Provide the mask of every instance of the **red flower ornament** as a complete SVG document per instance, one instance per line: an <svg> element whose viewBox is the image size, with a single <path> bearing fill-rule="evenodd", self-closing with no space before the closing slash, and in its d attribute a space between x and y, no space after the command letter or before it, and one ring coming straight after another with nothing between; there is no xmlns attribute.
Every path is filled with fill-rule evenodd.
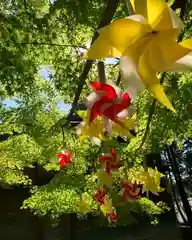
<svg viewBox="0 0 192 240"><path fill-rule="evenodd" d="M138 188L136 183L132 184L133 183L124 183L126 184L122 184L122 185L124 189L122 194L122 198L125 202L127 199L132 200L137 200L139 198L140 188Z"/></svg>
<svg viewBox="0 0 192 240"><path fill-rule="evenodd" d="M92 105L91 108L90 118L90 122L94 121L97 117L101 116L106 117L106 118L118 123L118 114L122 113L124 110L128 108L131 102L128 92L126 92L123 94L119 91L118 93L111 85L98 82L92 82L91 85L96 95Z"/></svg>
<svg viewBox="0 0 192 240"><path fill-rule="evenodd" d="M116 223L118 220L118 216L116 212L117 211L113 211L112 213L107 215L108 221L112 223Z"/></svg>
<svg viewBox="0 0 192 240"><path fill-rule="evenodd" d="M113 148L112 147L111 154L105 154L101 156L100 157L99 159L101 163L104 163L105 165L106 172L110 175L111 169L117 169L121 167L121 163L120 165L119 160L120 160L118 156L117 158L116 150L117 149Z"/></svg>
<svg viewBox="0 0 192 240"><path fill-rule="evenodd" d="M72 157L70 152L63 152L55 155L58 157L59 157L59 159L60 169L61 169L67 166L67 165L71 164L72 160L71 159Z"/></svg>
<svg viewBox="0 0 192 240"><path fill-rule="evenodd" d="M104 204L104 200L106 195L106 190L104 189L97 189L95 193L94 192L94 197L98 204L100 205Z"/></svg>

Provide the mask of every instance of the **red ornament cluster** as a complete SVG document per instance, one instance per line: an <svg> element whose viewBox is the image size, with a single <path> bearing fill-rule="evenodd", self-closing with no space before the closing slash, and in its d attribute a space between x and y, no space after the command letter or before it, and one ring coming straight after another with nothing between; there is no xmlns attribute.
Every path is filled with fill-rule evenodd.
<svg viewBox="0 0 192 240"><path fill-rule="evenodd" d="M122 194L122 198L125 202L127 199L132 200L137 200L139 198L140 194L140 187L139 189L136 183L132 184L133 183L125 183L123 184L122 185L123 189L124 189Z"/></svg>
<svg viewBox="0 0 192 240"><path fill-rule="evenodd" d="M72 160L71 159L72 157L70 152L64 152L66 153L60 153L55 155L58 157L59 157L59 161L60 167L61 169L65 167L70 164L71 164Z"/></svg>
<svg viewBox="0 0 192 240"><path fill-rule="evenodd" d="M95 193L94 194L94 198L96 201L100 206L104 204L105 198L107 194L106 190L104 189L97 189ZM109 222L114 223L116 223L118 219L118 216L115 210L111 213L106 215L106 219L107 218Z"/></svg>
<svg viewBox="0 0 192 240"><path fill-rule="evenodd" d="M116 212L114 210L112 213L107 215L108 221L114 223L116 223L118 220L118 216Z"/></svg>
<svg viewBox="0 0 192 240"><path fill-rule="evenodd" d="M131 100L127 91L122 96L118 96L115 89L110 85L99 82L92 82L91 85L94 91L98 96L99 98L93 105L91 109L90 120L90 122L94 121L97 117L102 115L115 122L117 121L117 115L124 110L130 106Z"/></svg>
<svg viewBox="0 0 192 240"><path fill-rule="evenodd" d="M106 195L107 194L105 189L97 189L94 195L94 197L98 204L100 205L104 204L104 199Z"/></svg>
<svg viewBox="0 0 192 240"><path fill-rule="evenodd" d="M111 153L111 155L104 155L100 156L99 161L100 159L100 162L105 164L105 168L106 172L110 175L111 171L111 169L117 169L121 167L121 164L119 162L119 158L117 157L116 150L115 148L112 148Z"/></svg>

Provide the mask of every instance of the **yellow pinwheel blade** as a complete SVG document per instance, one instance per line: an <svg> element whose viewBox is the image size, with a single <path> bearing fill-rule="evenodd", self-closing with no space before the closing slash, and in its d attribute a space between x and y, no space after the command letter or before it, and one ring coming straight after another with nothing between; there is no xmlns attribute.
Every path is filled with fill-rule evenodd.
<svg viewBox="0 0 192 240"><path fill-rule="evenodd" d="M190 55L192 51L192 39L188 39L178 44L174 43L175 44L169 43L163 47L162 45L162 50L161 50L164 54L165 62L166 64L160 67L158 65L158 71L166 71L181 72L188 71L192 69L192 56Z"/></svg>
<svg viewBox="0 0 192 240"><path fill-rule="evenodd" d="M192 52L192 39L189 39L184 41L179 44L172 40L170 39L169 41L169 34L165 35L166 34L159 34L162 36L157 37L152 41L151 48L151 52L153 52L150 57L151 57L150 61L151 61L152 66L157 72L162 71L166 71L166 69L168 69L170 65L181 59L185 56Z"/></svg>
<svg viewBox="0 0 192 240"><path fill-rule="evenodd" d="M174 112L176 112L176 111L172 105L170 101L167 97L161 85L159 84L152 84L150 88L149 86L149 90L157 100L169 109Z"/></svg>
<svg viewBox="0 0 192 240"><path fill-rule="evenodd" d="M75 112L84 120L86 119L88 113L85 111L80 110Z"/></svg>
<svg viewBox="0 0 192 240"><path fill-rule="evenodd" d="M80 212L85 213L85 214L88 213L90 208L89 203L82 199L79 201L79 208Z"/></svg>
<svg viewBox="0 0 192 240"><path fill-rule="evenodd" d="M112 186L112 178L108 173L107 174L105 170L101 170L96 173L97 179L97 183L98 187L107 186L109 188L113 187Z"/></svg>
<svg viewBox="0 0 192 240"><path fill-rule="evenodd" d="M180 58L181 55L182 57L181 50L182 46L181 48L176 42L179 32L177 29L171 29L173 30L163 31L155 35L153 39L149 42L147 48L148 48L147 53L148 56L147 59L150 63L151 67L152 68L157 72L164 71L167 67L169 65L175 61L175 60Z"/></svg>
<svg viewBox="0 0 192 240"><path fill-rule="evenodd" d="M147 19L149 24L156 30L161 30L166 28L168 29L172 28L172 23L168 7L164 0L130 0L134 10L136 14L139 14L143 16Z"/></svg>
<svg viewBox="0 0 192 240"><path fill-rule="evenodd" d="M191 39L187 39L183 41L180 43L178 44L184 48L186 48L191 51L189 52L192 52L192 37Z"/></svg>
<svg viewBox="0 0 192 240"><path fill-rule="evenodd" d="M125 126L123 127L117 123L114 123L112 126L112 128L113 132L121 136L126 136L130 138L133 138L134 137L130 132L129 130L132 129L134 129L135 125L136 115L135 113L133 117L128 119L124 118L123 120L123 118L119 118L120 122Z"/></svg>
<svg viewBox="0 0 192 240"><path fill-rule="evenodd" d="M124 19L119 19L115 21L103 29L102 30L99 36L85 55L86 60L87 59L93 59L111 57L117 57L121 56L128 47L135 41L139 38L146 34L146 33L151 32L151 29L149 25L143 23L138 21L134 21L133 19L126 18Z"/></svg>
<svg viewBox="0 0 192 240"><path fill-rule="evenodd" d="M108 40L102 32L100 35L92 45L90 49L85 53L83 59L93 59L91 60L98 59L114 57L120 57L121 55L121 53L114 47L113 46Z"/></svg>
<svg viewBox="0 0 192 240"><path fill-rule="evenodd" d="M160 84L160 80L157 78L156 73L152 67L151 65L151 61L149 61L150 57L149 56L149 49L150 48L146 47L142 54L140 58L138 69L139 74L143 82L148 89L153 95L157 100L169 109L175 112L175 110L164 92L164 91Z"/></svg>

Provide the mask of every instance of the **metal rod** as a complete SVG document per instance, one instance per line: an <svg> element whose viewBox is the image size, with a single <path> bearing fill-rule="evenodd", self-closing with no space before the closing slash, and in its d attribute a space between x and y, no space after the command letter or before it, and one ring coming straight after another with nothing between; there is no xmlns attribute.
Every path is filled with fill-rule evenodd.
<svg viewBox="0 0 192 240"><path fill-rule="evenodd" d="M103 61L99 61L97 66L98 68L99 81L102 83L106 83L106 79L105 68Z"/></svg>
<svg viewBox="0 0 192 240"><path fill-rule="evenodd" d="M173 145L170 146L169 145L167 151L170 162L176 182L180 196L183 203L183 205L187 218L189 226L192 226L192 213L191 208L188 201L187 195L184 188L180 174L179 169L177 163L175 159L175 154L173 150Z"/></svg>

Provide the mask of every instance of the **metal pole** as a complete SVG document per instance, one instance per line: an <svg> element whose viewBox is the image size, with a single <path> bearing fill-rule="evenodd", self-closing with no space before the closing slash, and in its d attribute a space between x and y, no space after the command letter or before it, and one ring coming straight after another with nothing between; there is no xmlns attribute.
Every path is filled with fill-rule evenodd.
<svg viewBox="0 0 192 240"><path fill-rule="evenodd" d="M102 83L106 83L106 79L105 68L103 61L99 61L97 67L98 65L98 69L99 81Z"/></svg>
<svg viewBox="0 0 192 240"><path fill-rule="evenodd" d="M172 145L168 147L167 151L169 158L170 162L173 172L176 182L176 184L178 188L181 199L183 203L184 210L186 214L189 226L191 227L192 225L192 213L191 208L188 201L187 195L184 188L180 174L178 166L176 160L175 154L173 150L173 145Z"/></svg>

